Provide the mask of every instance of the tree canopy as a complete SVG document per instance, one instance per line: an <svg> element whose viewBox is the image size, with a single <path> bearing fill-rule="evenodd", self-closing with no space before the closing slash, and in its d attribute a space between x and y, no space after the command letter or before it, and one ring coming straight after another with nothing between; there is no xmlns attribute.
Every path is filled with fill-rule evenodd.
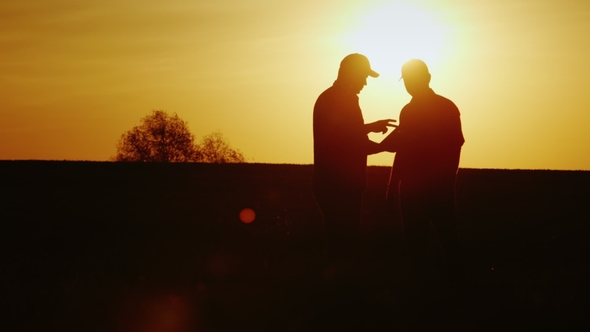
<svg viewBox="0 0 590 332"><path fill-rule="evenodd" d="M150 162L177 162L238 163L247 161L239 150L234 150L225 140L222 133L218 131L203 137L202 144L196 144L193 134L189 130L187 122L179 118L177 114L170 115L165 111L155 109L152 113L141 119L139 125L122 134L117 145L117 155L113 158L117 161Z"/></svg>
<svg viewBox="0 0 590 332"><path fill-rule="evenodd" d="M242 153L238 150L232 149L227 141L226 141L221 132L217 131L205 136L204 136L202 141L198 148L197 154L199 161L209 163L234 163L232 162L240 163L246 161Z"/></svg>

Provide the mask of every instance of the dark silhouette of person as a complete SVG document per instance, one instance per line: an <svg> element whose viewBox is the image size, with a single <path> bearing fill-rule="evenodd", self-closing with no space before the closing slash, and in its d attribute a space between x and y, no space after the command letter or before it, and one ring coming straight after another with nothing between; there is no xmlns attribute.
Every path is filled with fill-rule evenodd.
<svg viewBox="0 0 590 332"><path fill-rule="evenodd" d="M375 132L387 133L388 127L393 127L395 120L387 119L365 124L359 102L358 95L366 84L369 76L377 78L379 74L372 70L368 58L358 53L347 55L341 62L336 81L317 98L313 113L313 126L314 148L313 190L316 201L323 215L328 239L328 260L341 263L353 257L358 243L361 214L362 194L366 186L367 155L385 151L378 143L371 141L368 137L368 133Z"/></svg>
<svg viewBox="0 0 590 332"><path fill-rule="evenodd" d="M421 59L411 59L402 66L402 77L406 90L412 97L411 101L402 108L399 119L399 126L380 143L389 151L396 152L388 186L388 200L396 206L396 210L400 213L412 268L413 279L418 284L426 278L425 272L431 261L429 238L430 223L434 224L443 252L447 274L453 283L463 283L463 268L455 212L455 185L462 146L464 142L459 110L452 101L435 93L430 87L431 75L426 64Z"/></svg>

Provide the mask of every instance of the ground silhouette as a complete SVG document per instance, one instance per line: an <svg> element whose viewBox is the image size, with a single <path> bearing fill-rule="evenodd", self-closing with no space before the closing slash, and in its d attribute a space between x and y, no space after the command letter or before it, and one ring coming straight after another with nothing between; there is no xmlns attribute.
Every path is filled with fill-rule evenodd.
<svg viewBox="0 0 590 332"><path fill-rule="evenodd" d="M586 220L590 172L469 169L459 169L457 181L459 231L467 255L468 294L455 306L445 306L453 315L438 315L441 305L448 303L443 291L434 291L419 307L407 305L412 292L404 287L408 269L398 223L383 223L389 167L369 167L361 233L361 250L354 287L343 289L336 279L316 268L324 243L321 217L313 199L310 182L313 165L124 163L4 161L0 164L0 219L3 223L3 299L8 303L3 326L19 330L100 331L138 331L147 326L177 331L199 330L208 331L242 330L291 331L318 330L325 326L372 327L393 326L395 330L409 331L442 325L460 330L578 330L581 325L588 327L589 226ZM256 211L256 219L248 225L239 221L239 212L247 207ZM434 285L446 282L436 268L431 272Z"/></svg>

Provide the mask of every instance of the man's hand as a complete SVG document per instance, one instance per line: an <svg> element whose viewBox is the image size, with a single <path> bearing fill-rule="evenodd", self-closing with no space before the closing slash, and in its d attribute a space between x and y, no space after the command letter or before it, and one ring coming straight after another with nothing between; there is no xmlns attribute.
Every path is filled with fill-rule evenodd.
<svg viewBox="0 0 590 332"><path fill-rule="evenodd" d="M398 126L393 123L397 122L397 120L389 119L383 119L385 120L380 120L372 123L366 124L365 125L365 129L367 133L376 132L374 133L380 132L384 134L388 131L388 127L396 127Z"/></svg>

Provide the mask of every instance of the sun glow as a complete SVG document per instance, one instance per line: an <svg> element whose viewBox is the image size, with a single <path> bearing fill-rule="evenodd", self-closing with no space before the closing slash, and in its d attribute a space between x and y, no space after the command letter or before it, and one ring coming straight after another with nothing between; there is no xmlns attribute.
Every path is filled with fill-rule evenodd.
<svg viewBox="0 0 590 332"><path fill-rule="evenodd" d="M359 24L354 27L351 32L347 34L347 43L350 48L368 56L373 67L381 74L398 74L402 64L412 58L420 58L430 65L442 60L445 44L446 32L443 26L435 21L434 16L423 8L409 2L395 2L393 3L381 3L368 9L366 14L362 15Z"/></svg>

